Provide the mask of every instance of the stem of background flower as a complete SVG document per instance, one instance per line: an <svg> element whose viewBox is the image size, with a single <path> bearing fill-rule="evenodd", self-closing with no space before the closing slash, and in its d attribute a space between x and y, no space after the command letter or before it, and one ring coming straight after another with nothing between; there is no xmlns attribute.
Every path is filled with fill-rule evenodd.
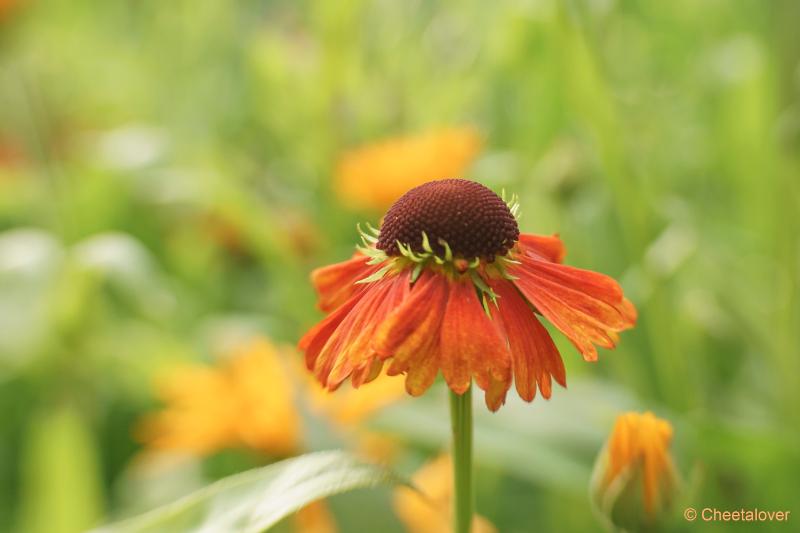
<svg viewBox="0 0 800 533"><path fill-rule="evenodd" d="M453 521L455 533L470 533L472 520L474 499L472 481L472 443L473 439L471 385L461 396L450 390L451 421L453 440L453 462L454 482Z"/></svg>

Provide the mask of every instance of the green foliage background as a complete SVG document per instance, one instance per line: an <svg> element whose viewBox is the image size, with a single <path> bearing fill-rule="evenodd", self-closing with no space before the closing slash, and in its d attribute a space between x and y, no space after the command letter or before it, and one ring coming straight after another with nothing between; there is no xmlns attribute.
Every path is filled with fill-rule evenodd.
<svg viewBox="0 0 800 533"><path fill-rule="evenodd" d="M291 344L318 316L306 274L316 266L346 258L355 242L356 221L377 221L381 213L349 212L331 192L330 178L339 153L357 144L443 125L476 124L487 139L486 150L466 176L521 195L523 232L560 233L569 248L568 262L617 276L640 310L640 325L596 365L588 365L559 337L571 385L551 402L517 403L478 419L479 509L504 532L593 530L597 528L586 499L589 470L616 413L625 408L651 409L675 424L677 459L688 486L685 505L792 510L799 514L800 287L800 3L793 1L506 0L491 2L132 0L27 0L0 17L0 141L23 162L0 164L0 530L68 533L163 502L130 480L130 465L140 446L131 438L130 425L155 405L151 376L171 360L207 360L214 339L232 332L257 331ZM446 445L444 396L435 393L382 414L373 424L398 436L411 450L397 467L405 473ZM332 502L342 530L399 530L386 490L338 497ZM172 479L167 496L264 461L242 452L225 452ZM723 524L686 524L677 508L671 530L723 530ZM210 228L216 220L238 236L233 252ZM310 437L313 447L329 447L330 440Z"/></svg>

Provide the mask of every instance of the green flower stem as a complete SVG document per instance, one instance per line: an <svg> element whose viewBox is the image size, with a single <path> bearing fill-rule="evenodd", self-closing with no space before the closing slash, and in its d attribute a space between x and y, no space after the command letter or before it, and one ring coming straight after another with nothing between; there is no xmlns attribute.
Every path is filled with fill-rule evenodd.
<svg viewBox="0 0 800 533"><path fill-rule="evenodd" d="M451 421L453 438L454 503L453 512L455 533L470 533L473 513L474 499L472 480L472 456L473 440L472 417L472 385L461 396L450 390Z"/></svg>

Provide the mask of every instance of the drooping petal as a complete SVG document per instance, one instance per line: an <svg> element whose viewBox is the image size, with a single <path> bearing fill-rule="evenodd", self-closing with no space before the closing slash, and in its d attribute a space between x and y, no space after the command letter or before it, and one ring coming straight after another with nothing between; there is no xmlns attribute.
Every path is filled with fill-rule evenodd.
<svg viewBox="0 0 800 533"><path fill-rule="evenodd" d="M507 380L502 380L491 378L485 390L485 403L491 412L496 412L505 402L507 394L510 387L510 378Z"/></svg>
<svg viewBox="0 0 800 533"><path fill-rule="evenodd" d="M518 244L519 247L522 252L535 258L542 259L556 263L562 263L566 254L566 250L563 242L557 234L550 236L530 234L520 234Z"/></svg>
<svg viewBox="0 0 800 533"><path fill-rule="evenodd" d="M551 396L551 375L561 386L566 386L565 370L560 356L548 332L541 324L533 311L518 292L511 282L503 279L489 280L490 286L499 297L497 307L491 307L493 314L497 319L507 337L511 354L515 385L520 397L529 402L535 398L537 386L545 399Z"/></svg>
<svg viewBox="0 0 800 533"><path fill-rule="evenodd" d="M373 342L374 349L384 358L392 357L392 363L387 373L394 375L405 372L412 357L430 347L433 339L437 337L448 292L448 284L445 277L425 271L416 282L409 296L392 312L378 329Z"/></svg>
<svg viewBox="0 0 800 533"><path fill-rule="evenodd" d="M396 309L392 312L378 329L373 342L374 349L384 358L392 357L391 363L387 371L387 375L397 375L406 372L406 390L413 396L420 396L432 385L438 373L440 365L439 330L448 292L448 283L445 277L425 271L417 281L409 297Z"/></svg>
<svg viewBox="0 0 800 533"><path fill-rule="evenodd" d="M469 386L473 374L479 387L486 391L491 387L508 389L511 379L510 370L511 364L509 351L496 326L486 313L476 294L475 287L469 279L462 279L451 282L450 292L441 326L441 365L444 378L451 389L458 394L463 394ZM501 385L493 384L495 380Z"/></svg>
<svg viewBox="0 0 800 533"><path fill-rule="evenodd" d="M383 360L377 357L373 357L368 360L360 364L353 372L351 376L352 387L357 389L363 384L371 382L379 376L384 364Z"/></svg>
<svg viewBox="0 0 800 533"><path fill-rule="evenodd" d="M439 339L438 334L430 337L427 344L408 359L407 359L405 387L407 392L413 396L421 396L434 382L439 371L440 365L440 352Z"/></svg>
<svg viewBox="0 0 800 533"><path fill-rule="evenodd" d="M367 277L376 271L378 267L374 265L368 265L369 258L357 252L352 258L346 261L315 269L311 274L311 281L319 296L318 307L325 312L330 312L346 302L356 291L358 287L356 282Z"/></svg>
<svg viewBox="0 0 800 533"><path fill-rule="evenodd" d="M298 343L298 348L305 353L305 362L308 369L313 370L319 354L330 338L340 325L359 302L366 292L367 286L362 284L358 289L346 302L325 318L314 326L302 337Z"/></svg>
<svg viewBox="0 0 800 533"><path fill-rule="evenodd" d="M356 383L365 380L372 372L372 365L379 355L371 348L371 341L376 330L392 309L398 305L406 295L409 281L408 272L397 275L390 275L371 284L364 295L334 332L320 353L315 364L314 371L321 383L331 390L335 389L356 370Z"/></svg>
<svg viewBox="0 0 800 533"><path fill-rule="evenodd" d="M517 278L514 283L537 310L563 332L582 354L586 360L597 360L596 345L613 349L618 339L617 333L633 326L636 320L636 311L632 304L624 298L621 287L612 278L598 273L536 259L521 253L517 258L521 263L509 266L508 273Z"/></svg>

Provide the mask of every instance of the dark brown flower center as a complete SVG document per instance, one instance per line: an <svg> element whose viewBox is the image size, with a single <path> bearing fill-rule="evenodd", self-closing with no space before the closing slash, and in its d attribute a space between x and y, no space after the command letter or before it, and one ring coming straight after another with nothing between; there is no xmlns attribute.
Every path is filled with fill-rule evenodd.
<svg viewBox="0 0 800 533"><path fill-rule="evenodd" d="M515 218L504 201L489 189L478 183L461 179L447 179L426 183L410 190L394 203L385 215L380 230L380 237L376 247L390 256L400 255L397 242L407 245L415 252L424 253L422 233L426 234L435 253L440 256L444 256L445 248L439 241L443 240L448 244L454 256L469 259L476 257L492 262L496 256L504 256L519 238L519 229Z"/></svg>

